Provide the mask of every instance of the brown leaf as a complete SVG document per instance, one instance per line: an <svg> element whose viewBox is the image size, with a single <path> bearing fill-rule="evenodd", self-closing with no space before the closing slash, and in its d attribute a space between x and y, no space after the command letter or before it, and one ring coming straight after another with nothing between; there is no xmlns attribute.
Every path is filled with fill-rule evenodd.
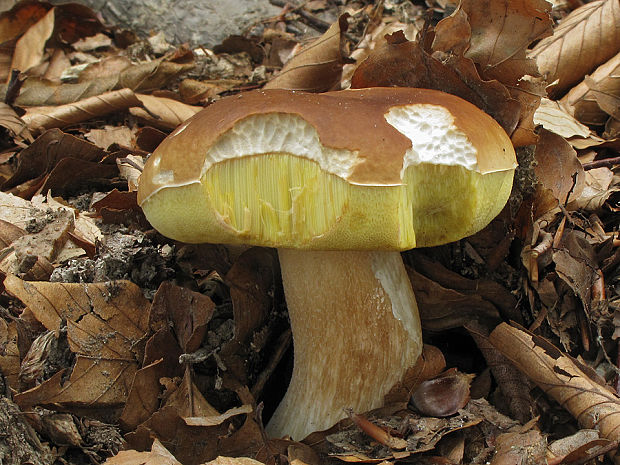
<svg viewBox="0 0 620 465"><path fill-rule="evenodd" d="M155 127L165 130L172 130L188 119L203 108L201 107L188 105L173 99L142 94L136 94L142 104L143 108L136 106L130 109L130 113Z"/></svg>
<svg viewBox="0 0 620 465"><path fill-rule="evenodd" d="M592 169L585 172L585 185L580 196L573 201L568 207L572 210L583 209L589 211L595 211L601 208L612 193L620 190L620 187L612 184L614 177L613 171L605 167Z"/></svg>
<svg viewBox="0 0 620 465"><path fill-rule="evenodd" d="M19 227L0 218L0 250L10 245L14 241L20 237L26 234L26 231Z"/></svg>
<svg viewBox="0 0 620 465"><path fill-rule="evenodd" d="M207 327L215 309L215 305L209 297L182 287L173 284L169 282L163 282L154 297L152 305L150 327L157 327L162 324L171 326L175 333L180 346L185 353L190 353L198 350L206 333Z"/></svg>
<svg viewBox="0 0 620 465"><path fill-rule="evenodd" d="M30 107L22 118L27 125L34 131L41 131L42 129L59 128L73 125L87 121L91 119L107 115L111 113L121 112L129 108L143 106L131 89L122 89L114 91L108 92L71 103L63 105L48 107Z"/></svg>
<svg viewBox="0 0 620 465"><path fill-rule="evenodd" d="M551 191L560 204L564 205L580 196L585 184L585 173L574 149L560 136L543 129L540 133L539 139L535 151L536 164L535 169L536 176L543 186Z"/></svg>
<svg viewBox="0 0 620 465"><path fill-rule="evenodd" d="M19 2L9 10L5 11L0 14L0 44L16 38L20 36L24 33L32 26L45 16L48 11L53 7L50 3L38 2Z"/></svg>
<svg viewBox="0 0 620 465"><path fill-rule="evenodd" d="M541 126L545 129L565 138L577 136L585 138L589 137L590 133L589 128L578 121L568 112L560 102L543 98L534 115L534 123Z"/></svg>
<svg viewBox="0 0 620 465"><path fill-rule="evenodd" d="M11 65L11 69L16 69L23 72L39 64L42 60L44 55L46 42L51 36L54 30L55 18L55 9L52 8L38 21L29 28L17 41Z"/></svg>
<svg viewBox="0 0 620 465"><path fill-rule="evenodd" d="M423 382L416 388L411 397L411 401L417 410L424 415L434 417L446 417L455 414L467 404L470 398L470 387L473 376L458 372L456 369L451 369L434 378Z"/></svg>
<svg viewBox="0 0 620 465"><path fill-rule="evenodd" d="M65 134L58 130L53 129L44 133L18 155L18 163L16 171L12 177L2 184L2 188L7 189L29 180L50 172L61 160L67 157L79 158L86 161L99 161L105 152L88 142L71 135Z"/></svg>
<svg viewBox="0 0 620 465"><path fill-rule="evenodd" d="M160 402L161 385L159 381L165 374L163 364L163 360L159 359L153 363L145 366L136 371L123 411L119 419L119 423L125 431L132 431L141 423L147 420L158 409Z"/></svg>
<svg viewBox="0 0 620 465"><path fill-rule="evenodd" d="M618 25L620 18L620 2L616 0L598 0L585 4L572 12L555 28L553 36L544 39L535 46L530 55L536 59L540 71L545 75L550 86L550 96L555 97L560 96L599 66L617 54L620 48L620 29Z"/></svg>
<svg viewBox="0 0 620 465"><path fill-rule="evenodd" d="M546 439L538 430L530 430L526 432L510 432L501 434L497 436L495 448L495 454L489 465L537 465L546 462Z"/></svg>
<svg viewBox="0 0 620 465"><path fill-rule="evenodd" d="M8 322L0 317L0 371L7 381L10 387L16 391L19 386L20 360L20 356L17 343L18 337L17 323L13 321Z"/></svg>
<svg viewBox="0 0 620 465"><path fill-rule="evenodd" d="M121 451L113 457L107 459L104 463L104 465L182 465L161 443L158 439L154 439L150 452L140 452L133 450L127 450Z"/></svg>
<svg viewBox="0 0 620 465"><path fill-rule="evenodd" d="M343 14L321 37L302 48L299 53L289 60L278 74L263 87L267 89L277 89L300 90L311 92L323 92L337 87L340 82L343 65L346 61L344 57L343 43L344 35L348 27L348 14Z"/></svg>
<svg viewBox="0 0 620 465"><path fill-rule="evenodd" d="M0 126L8 129L9 133L11 137L25 140L31 143L34 140L26 124L15 112L10 106L4 103L0 102Z"/></svg>
<svg viewBox="0 0 620 465"><path fill-rule="evenodd" d="M567 106L578 120L586 124L601 125L607 121L609 115L612 115L620 104L619 102L608 111L603 109L605 100L602 100L603 106L600 105L599 98L606 96L614 97L620 100L620 52L605 63L600 66L593 72L588 81L585 80L574 87L562 98L562 103Z"/></svg>
<svg viewBox="0 0 620 465"><path fill-rule="evenodd" d="M119 408L125 401L141 356L139 343L146 335L149 306L139 287L130 282L118 281L113 283L87 284L32 282L28 283L10 275L4 281L6 289L29 307L37 319L48 329L54 331L58 330L63 320L67 322L68 330L67 336L70 348L78 356L70 378L66 380L66 370L62 370L40 385L17 395L16 400L23 408L39 404L74 409L83 406L92 413L111 414L104 409Z"/></svg>
<svg viewBox="0 0 620 465"><path fill-rule="evenodd" d="M278 260L273 250L256 247L243 252L226 275L225 280L230 289L235 325L234 334L237 341L245 343L252 334L262 326L267 316L273 307L274 286L279 272Z"/></svg>
<svg viewBox="0 0 620 465"><path fill-rule="evenodd" d="M550 4L544 0L461 0L457 11L461 10L465 12L471 25L471 41L465 55L481 66L483 76L505 77L499 80L506 84L515 84L520 77L527 74L534 75L535 71L526 62L525 52L530 44L535 41L551 34ZM509 78L506 74L507 68L513 68L520 67ZM509 63L515 60L522 63Z"/></svg>
<svg viewBox="0 0 620 465"><path fill-rule="evenodd" d="M263 465L263 463L253 459L246 457L224 457L220 456L215 459L204 464L205 465ZM298 465L303 465L301 464L295 464Z"/></svg>
<svg viewBox="0 0 620 465"><path fill-rule="evenodd" d="M578 421L581 427L599 430L602 436L612 441L620 439L620 400L607 387L599 384L587 376L572 360L543 338L503 323L494 329L490 336L491 343L545 392L571 413Z"/></svg>

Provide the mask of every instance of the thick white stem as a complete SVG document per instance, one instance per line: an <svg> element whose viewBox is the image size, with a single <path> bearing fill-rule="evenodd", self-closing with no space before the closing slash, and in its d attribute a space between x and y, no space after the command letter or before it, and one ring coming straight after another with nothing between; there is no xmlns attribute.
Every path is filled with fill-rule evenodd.
<svg viewBox="0 0 620 465"><path fill-rule="evenodd" d="M288 435L299 441L311 432L328 428L345 416L343 408L351 408L358 413L382 406L384 395L403 378L404 372L415 363L421 352L422 342L419 318L413 291L399 252L326 251L279 250L283 281L293 334L295 359L293 374L287 393L267 426L268 433L277 437Z"/></svg>

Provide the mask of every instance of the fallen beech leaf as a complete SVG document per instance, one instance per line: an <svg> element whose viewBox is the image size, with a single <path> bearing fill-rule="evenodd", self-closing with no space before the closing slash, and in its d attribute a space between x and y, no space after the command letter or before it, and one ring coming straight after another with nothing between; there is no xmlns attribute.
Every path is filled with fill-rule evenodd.
<svg viewBox="0 0 620 465"><path fill-rule="evenodd" d="M508 359L495 349L489 341L488 336L488 332L484 326L476 321L470 321L464 326L471 335L486 361L504 397L512 417L524 423L530 420L532 415L532 405L533 401L530 392L531 385L528 379L510 363Z"/></svg>
<svg viewBox="0 0 620 465"><path fill-rule="evenodd" d="M10 245L14 241L20 237L26 234L26 231L19 227L14 225L3 219L0 219L0 250Z"/></svg>
<svg viewBox="0 0 620 465"><path fill-rule="evenodd" d="M12 39L19 37L42 18L43 18L53 5L43 2L19 2L9 10L0 13L0 45Z"/></svg>
<svg viewBox="0 0 620 465"><path fill-rule="evenodd" d="M156 127L165 130L170 130L175 128L202 109L202 107L188 105L173 99L142 94L135 95L143 105L137 106L133 106L130 110L131 114Z"/></svg>
<svg viewBox="0 0 620 465"><path fill-rule="evenodd" d="M10 135L14 138L23 139L31 143L34 140L26 124L15 112L10 106L4 103L0 102L0 126L8 129Z"/></svg>
<svg viewBox="0 0 620 465"><path fill-rule="evenodd" d="M129 108L142 106L142 104L131 90L125 88L119 90L107 92L100 95L87 98L68 104L56 106L34 107L30 107L22 118L29 128L34 131L41 131L42 129L61 128L83 122L112 113L121 112Z"/></svg>
<svg viewBox="0 0 620 465"><path fill-rule="evenodd" d="M2 189L7 189L29 180L50 172L61 160L67 157L73 157L88 161L99 161L104 155L103 150L84 140L57 130L52 129L39 136L33 143L17 155L18 164L14 175L1 185Z"/></svg>
<svg viewBox="0 0 620 465"><path fill-rule="evenodd" d="M245 344L251 335L263 325L267 316L273 308L274 285L278 275L279 269L277 257L273 250L258 247L254 247L242 253L226 275L225 280L230 289L230 295L232 302L235 325L234 336L237 341Z"/></svg>
<svg viewBox="0 0 620 465"><path fill-rule="evenodd" d="M85 138L99 147L105 150L113 144L117 144L124 147L132 147L134 139L133 131L128 126L111 126L107 125L100 129L92 129L85 134Z"/></svg>
<svg viewBox="0 0 620 465"><path fill-rule="evenodd" d="M534 115L534 123L541 126L547 130L565 138L568 138L576 136L586 138L590 136L590 132L589 128L578 121L571 114L566 111L560 102L543 98Z"/></svg>
<svg viewBox="0 0 620 465"><path fill-rule="evenodd" d="M494 77L501 75L506 77L506 69L499 71L499 67L516 67L511 61L520 61L519 65L520 69L515 71L509 79L499 79L506 84L514 84L522 76L526 74L534 75L535 71L526 62L525 52L529 44L551 34L550 4L544 0L488 0L484 1L474 0L462 0L457 10L465 11L471 25L471 42L464 55L483 67L482 75L487 76L491 69L495 68L492 72Z"/></svg>
<svg viewBox="0 0 620 465"><path fill-rule="evenodd" d="M226 457L218 456L217 458L202 465L264 465L263 463L253 459L246 457ZM291 461L291 465L302 465L298 463L296 464Z"/></svg>
<svg viewBox="0 0 620 465"><path fill-rule="evenodd" d="M620 98L620 52L618 54L597 68L590 77L590 82L594 84L593 86L584 80L569 91L562 99L562 103L569 108L577 119L585 124L602 125L607 121L609 114L604 111L598 103L595 91Z"/></svg>
<svg viewBox="0 0 620 465"><path fill-rule="evenodd" d="M51 36L54 30L55 20L55 9L52 8L38 21L27 30L17 41L11 65L11 69L16 69L23 72L38 64L42 61L45 50L45 45L47 41Z"/></svg>
<svg viewBox="0 0 620 465"><path fill-rule="evenodd" d="M151 320L148 324L153 328L161 325L170 326L174 331L179 344L185 353L190 353L199 349L207 330L207 326L215 309L215 303L207 296L173 284L166 281L161 284L154 297L151 310Z"/></svg>
<svg viewBox="0 0 620 465"><path fill-rule="evenodd" d="M490 461L490 465L536 465L546 463L546 439L540 432L535 430L531 430L524 432L509 432L498 435L496 439L495 449L495 453L492 460Z"/></svg>
<svg viewBox="0 0 620 465"><path fill-rule="evenodd" d="M614 175L613 171L605 167L588 170L585 173L585 185L580 196L570 203L567 207L573 210L583 209L587 211L595 211L601 208L612 193L620 190L620 186L611 184L614 179Z"/></svg>
<svg viewBox="0 0 620 465"><path fill-rule="evenodd" d="M606 387L594 381L576 365L572 359L560 352L557 348L541 337L502 323L494 329L490 336L491 343L545 392L571 413L583 428L597 429L603 437L612 441L620 439L620 399Z"/></svg>
<svg viewBox="0 0 620 465"><path fill-rule="evenodd" d="M20 359L20 355L18 347L18 333L16 321L6 321L0 317L0 371L7 381L10 387L16 391L19 387Z"/></svg>
<svg viewBox="0 0 620 465"><path fill-rule="evenodd" d="M451 369L432 379L424 381L416 388L411 397L411 402L419 412L426 416L437 417L446 417L455 414L467 404L470 398L470 388L472 379L475 375L470 375L458 372L456 369Z"/></svg>
<svg viewBox="0 0 620 465"><path fill-rule="evenodd" d="M102 408L102 415L111 415L110 409L119 408L126 400L131 382L141 359L140 342L146 335L149 303L143 296L140 288L134 284L126 281L92 284L26 282L8 274L4 282L7 291L21 300L47 329L57 332L63 320L67 322L68 330L67 337L71 351L76 353L76 362L68 381L66 370L62 370L38 386L17 395L14 399L24 408L38 404L73 409L83 407L95 414Z"/></svg>
<svg viewBox="0 0 620 465"><path fill-rule="evenodd" d="M543 186L551 191L560 204L564 205L580 197L585 185L585 173L574 149L560 136L544 129L540 133L534 156L536 160L535 172L536 176Z"/></svg>
<svg viewBox="0 0 620 465"><path fill-rule="evenodd" d="M164 371L163 360L160 359L143 367L136 371L123 411L119 419L119 423L124 431L132 431L141 423L147 420L156 411L160 403L160 397L161 385L159 381L165 375Z"/></svg>
<svg viewBox="0 0 620 465"><path fill-rule="evenodd" d="M335 88L340 82L343 64L347 61L344 57L343 33L348 29L348 14L343 14L322 36L305 46L287 62L280 72L263 87L267 89L277 89L300 90L311 92L323 92Z"/></svg>
<svg viewBox="0 0 620 465"><path fill-rule="evenodd" d="M543 39L535 46L530 55L536 59L540 71L545 75L550 86L550 97L556 97L562 95L568 89L579 82L584 76L591 73L598 66L604 63L618 53L620 45L620 30L618 23L620 16L620 2L616 0L598 0L586 4L571 12L555 29L553 36Z"/></svg>
<svg viewBox="0 0 620 465"><path fill-rule="evenodd" d="M182 465L161 443L158 439L154 439L150 452L140 452L133 450L127 450L121 451L113 457L107 459L104 463L104 465Z"/></svg>

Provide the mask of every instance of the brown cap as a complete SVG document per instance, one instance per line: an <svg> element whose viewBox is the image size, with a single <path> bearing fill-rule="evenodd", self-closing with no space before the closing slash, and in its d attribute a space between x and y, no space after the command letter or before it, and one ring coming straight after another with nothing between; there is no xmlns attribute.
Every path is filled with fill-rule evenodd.
<svg viewBox="0 0 620 465"><path fill-rule="evenodd" d="M451 241L475 232L489 222L502 208L509 193L516 162L511 140L493 119L473 105L455 96L432 90L401 88L370 88L315 94L277 90L254 91L223 99L213 104L183 124L161 144L149 160L141 177L138 199L152 224L166 235L189 242L222 242L305 248L402 249ZM334 179L336 193L311 194L307 191L324 184L331 185ZM288 180L289 173L296 170L302 172L298 181ZM272 161L275 154L295 162ZM319 220L312 218L315 210L324 212ZM265 224L276 216L277 226ZM229 192L214 192L221 187ZM249 157L263 161L248 162ZM383 225L387 230L373 231ZM290 199L281 199L288 191ZM280 168L287 172L271 172Z"/></svg>

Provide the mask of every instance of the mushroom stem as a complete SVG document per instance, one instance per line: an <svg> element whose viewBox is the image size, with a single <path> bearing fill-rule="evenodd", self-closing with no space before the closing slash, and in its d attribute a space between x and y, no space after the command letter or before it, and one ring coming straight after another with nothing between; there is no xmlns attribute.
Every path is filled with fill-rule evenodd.
<svg viewBox="0 0 620 465"><path fill-rule="evenodd" d="M422 342L420 323L414 294L399 252L355 251L314 251L279 249L283 281L293 334L295 360L293 373L289 388L267 427L268 434L278 437L288 435L299 441L312 432L329 428L346 415L344 408L350 408L357 412L363 412L382 406L384 397L395 384L401 381L407 369L416 362L421 352Z"/></svg>

